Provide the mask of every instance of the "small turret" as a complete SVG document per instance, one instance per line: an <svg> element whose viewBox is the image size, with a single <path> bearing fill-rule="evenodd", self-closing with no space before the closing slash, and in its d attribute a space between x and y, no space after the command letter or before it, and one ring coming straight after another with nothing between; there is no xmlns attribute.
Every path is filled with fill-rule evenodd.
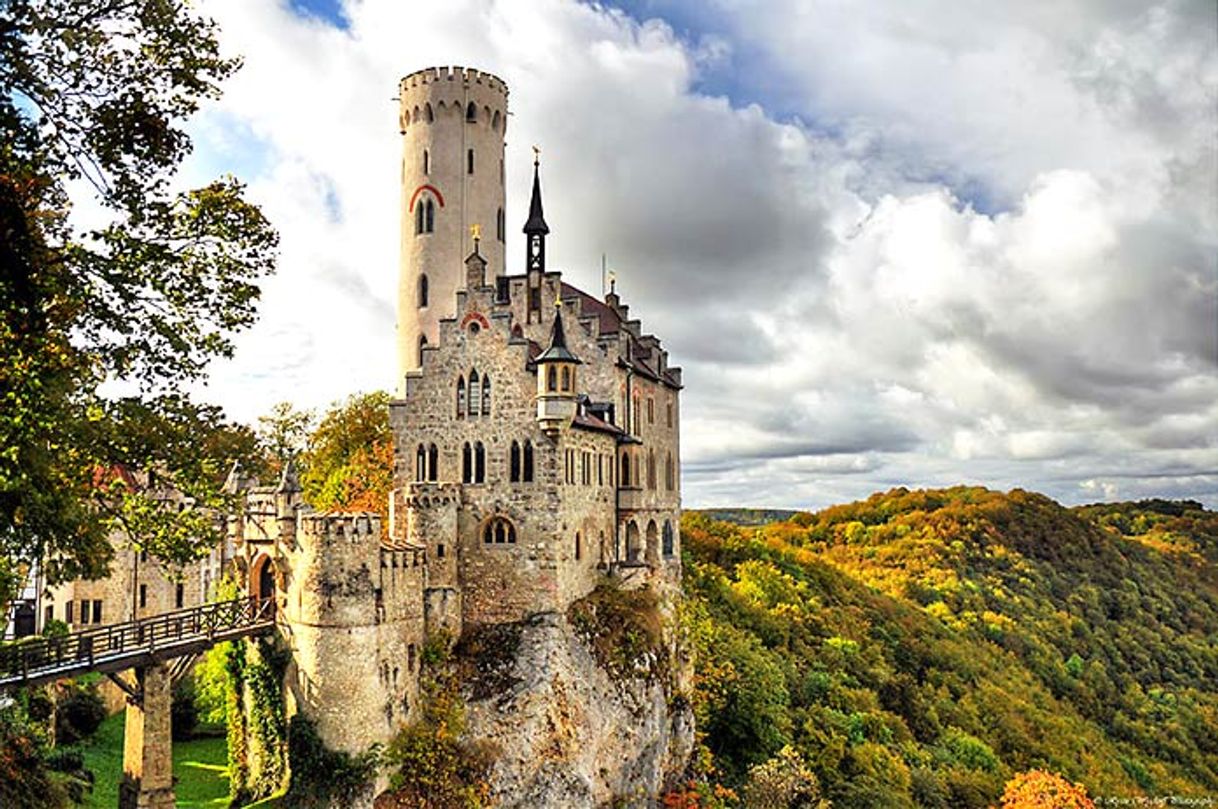
<svg viewBox="0 0 1218 809"><path fill-rule="evenodd" d="M571 422L577 411L577 366L583 362L567 348L561 312L561 299L555 299L555 313L549 345L536 359L538 385L537 390L537 417L544 431L554 431Z"/></svg>
<svg viewBox="0 0 1218 809"><path fill-rule="evenodd" d="M476 224L470 227L473 244L473 252L465 259L466 271L466 289L471 291L482 288L486 283L486 273L487 261L480 253L481 230L480 225Z"/></svg>
<svg viewBox="0 0 1218 809"><path fill-rule="evenodd" d="M541 292L542 278L545 272L545 239L550 230L544 219L539 176L539 149L534 146L534 174L529 214L523 230L526 236L526 279L529 292L526 321L530 323L541 321Z"/></svg>

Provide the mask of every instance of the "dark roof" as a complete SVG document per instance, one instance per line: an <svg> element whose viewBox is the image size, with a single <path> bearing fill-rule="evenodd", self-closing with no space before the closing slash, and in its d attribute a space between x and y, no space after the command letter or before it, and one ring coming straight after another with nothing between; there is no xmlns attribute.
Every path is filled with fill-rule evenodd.
<svg viewBox="0 0 1218 809"><path fill-rule="evenodd" d="M534 361L538 364L550 362L571 362L578 363L582 362L567 348L560 308L556 306L549 347Z"/></svg>
<svg viewBox="0 0 1218 809"><path fill-rule="evenodd" d="M544 219L543 212L539 178L539 168L536 160L534 166L534 175L531 200L530 204L529 217L523 229L524 234L539 234L544 235L549 233L549 229Z"/></svg>
<svg viewBox="0 0 1218 809"><path fill-rule="evenodd" d="M563 298L578 297L581 304L580 314L584 317L596 317L599 321L599 333L604 334L614 333L619 331L621 320L616 311L607 304L571 285L563 282L561 286L561 294Z"/></svg>
<svg viewBox="0 0 1218 809"><path fill-rule="evenodd" d="M618 427L590 414L578 413L573 419L572 426L578 428L607 433L616 436L625 436L624 431Z"/></svg>

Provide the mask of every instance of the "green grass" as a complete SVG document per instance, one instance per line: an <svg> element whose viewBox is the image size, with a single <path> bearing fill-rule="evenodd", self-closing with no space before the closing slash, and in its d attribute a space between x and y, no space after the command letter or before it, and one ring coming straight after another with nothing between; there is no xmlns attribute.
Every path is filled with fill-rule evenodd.
<svg viewBox="0 0 1218 809"><path fill-rule="evenodd" d="M210 808L219 809L228 805L228 787L226 742L224 738L202 738L173 744L173 755L177 806L195 809ZM96 779L93 790L83 805L90 808L111 809L118 805L118 789L122 774L124 715L120 713L105 720L95 735L82 746L86 767L93 771Z"/></svg>

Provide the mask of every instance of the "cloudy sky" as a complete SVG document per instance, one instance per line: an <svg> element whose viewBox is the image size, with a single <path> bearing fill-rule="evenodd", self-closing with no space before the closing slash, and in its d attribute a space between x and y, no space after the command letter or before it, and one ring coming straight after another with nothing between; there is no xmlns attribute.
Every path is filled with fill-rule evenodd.
<svg viewBox="0 0 1218 809"><path fill-rule="evenodd" d="M711 0L649 0L600 6L559 0L404 2L388 0L204 0L201 7L221 24L224 47L246 61L220 100L191 124L197 147L184 179L198 183L224 171L241 176L282 233L281 271L265 286L261 323L240 338L236 359L216 365L204 395L249 422L282 399L317 408L354 391L392 388L398 224L396 80L419 67L456 64L490 69L511 87L508 156L509 271L519 272L531 145L542 146L550 264L587 291L598 291L600 256L606 252L624 298L684 368L683 449L685 505L823 506L891 487L969 484L1036 489L1068 503L1161 496L1218 501L1218 25L1212 0L1152 4L1122 0L968 3L945 0Z"/></svg>

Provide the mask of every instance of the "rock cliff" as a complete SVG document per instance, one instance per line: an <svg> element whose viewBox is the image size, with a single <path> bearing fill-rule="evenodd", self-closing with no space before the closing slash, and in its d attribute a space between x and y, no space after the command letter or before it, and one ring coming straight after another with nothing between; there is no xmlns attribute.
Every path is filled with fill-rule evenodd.
<svg viewBox="0 0 1218 809"><path fill-rule="evenodd" d="M467 738L487 746L494 756L488 774L491 805L503 807L548 807L655 806L659 795L682 774L693 746L693 716L687 697L692 667L680 638L671 602L659 602L649 591L630 593L605 588L576 603L567 614L542 614L523 622L468 633L456 650L461 667Z"/></svg>

